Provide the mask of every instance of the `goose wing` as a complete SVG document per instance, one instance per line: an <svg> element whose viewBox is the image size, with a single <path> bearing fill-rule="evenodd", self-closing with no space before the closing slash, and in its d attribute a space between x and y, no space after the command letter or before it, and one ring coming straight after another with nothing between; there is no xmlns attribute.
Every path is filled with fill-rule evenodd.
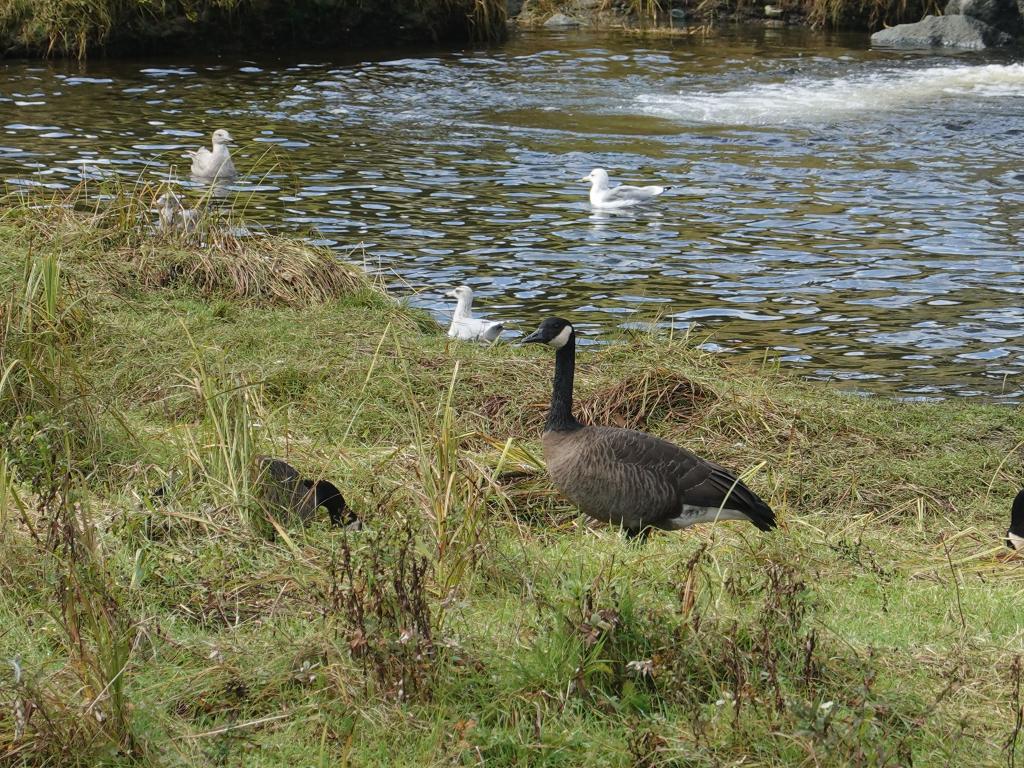
<svg viewBox="0 0 1024 768"><path fill-rule="evenodd" d="M652 516L643 522L649 525L668 524L681 514L699 514L699 510L706 510L711 518L717 510L730 510L741 514L762 530L770 530L776 526L774 514L770 507L735 475L716 463L706 460L679 446L646 433L632 430L603 427L594 430L595 437L619 464L626 468L647 501Z"/></svg>

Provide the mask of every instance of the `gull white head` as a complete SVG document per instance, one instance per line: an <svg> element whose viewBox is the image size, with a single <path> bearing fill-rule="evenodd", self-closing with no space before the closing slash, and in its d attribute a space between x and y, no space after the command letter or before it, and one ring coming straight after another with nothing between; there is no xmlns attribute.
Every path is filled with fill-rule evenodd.
<svg viewBox="0 0 1024 768"><path fill-rule="evenodd" d="M461 285L447 292L446 295L457 299L457 304L454 315L456 318L469 316L473 299L473 291L469 286Z"/></svg>
<svg viewBox="0 0 1024 768"><path fill-rule="evenodd" d="M446 295L461 300L471 301L473 297L473 290L468 286L463 285L446 292Z"/></svg>
<svg viewBox="0 0 1024 768"><path fill-rule="evenodd" d="M226 145L233 142L233 138L227 130L223 129L217 129L212 136L212 142L214 146L221 145Z"/></svg>
<svg viewBox="0 0 1024 768"><path fill-rule="evenodd" d="M593 185L599 188L607 187L609 183L609 175L603 168L595 168L586 176L579 180L582 181L589 182Z"/></svg>

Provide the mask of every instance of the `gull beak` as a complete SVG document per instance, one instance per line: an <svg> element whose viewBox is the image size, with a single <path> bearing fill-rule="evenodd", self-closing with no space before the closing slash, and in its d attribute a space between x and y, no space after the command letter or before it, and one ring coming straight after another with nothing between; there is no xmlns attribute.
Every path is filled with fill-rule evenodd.
<svg viewBox="0 0 1024 768"><path fill-rule="evenodd" d="M580 182L589 182L592 180L590 175L583 177L578 180Z"/></svg>

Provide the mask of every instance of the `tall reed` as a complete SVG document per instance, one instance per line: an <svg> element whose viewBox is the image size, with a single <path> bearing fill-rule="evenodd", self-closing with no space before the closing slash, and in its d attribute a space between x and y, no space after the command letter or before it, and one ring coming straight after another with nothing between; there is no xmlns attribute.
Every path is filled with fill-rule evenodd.
<svg viewBox="0 0 1024 768"><path fill-rule="evenodd" d="M202 360L198 359L187 381L187 386L192 389L202 402L205 419L200 428L186 434L184 452L191 480L205 489L216 506L233 510L243 528L263 538L271 534L271 525L254 497L254 463L257 453L257 435L262 407L257 387L222 370L212 372Z"/></svg>
<svg viewBox="0 0 1024 768"><path fill-rule="evenodd" d="M101 433L97 408L73 348L79 337L86 332L90 319L81 302L67 294L59 258L52 254L37 256L29 254L25 260L20 281L16 282L3 308L3 318L0 327L0 444L25 477L36 485L44 475L68 473L75 462L89 462L101 451Z"/></svg>
<svg viewBox="0 0 1024 768"><path fill-rule="evenodd" d="M494 480L502 472L509 446L507 442L495 470L489 470L480 462L474 460L464 448L464 443L470 435L460 430L453 402L459 379L460 364L455 364L446 394L432 413L414 401L410 390L407 394L414 439L413 444L418 462L418 473L421 484L417 494L428 521L435 548L438 581L445 592L458 586L475 562L482 548L489 506L503 495Z"/></svg>

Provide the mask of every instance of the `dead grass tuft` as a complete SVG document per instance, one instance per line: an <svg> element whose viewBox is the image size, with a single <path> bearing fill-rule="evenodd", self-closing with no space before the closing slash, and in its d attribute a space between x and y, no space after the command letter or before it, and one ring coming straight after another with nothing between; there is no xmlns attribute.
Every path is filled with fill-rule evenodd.
<svg viewBox="0 0 1024 768"><path fill-rule="evenodd" d="M618 383L598 390L578 403L578 410L586 423L615 426L632 429L643 429L653 420L681 423L690 422L701 409L713 404L717 399L716 393L709 388L675 371L660 367L655 367L627 377Z"/></svg>
<svg viewBox="0 0 1024 768"><path fill-rule="evenodd" d="M63 264L79 268L75 273L94 288L128 298L141 289L185 289L205 298L224 298L258 305L300 307L317 305L365 290L371 282L359 266L341 261L334 252L294 239L264 233L250 234L223 215L207 212L199 232L170 237L155 230L147 200L153 196L148 188L114 188L101 195L82 186L55 199L10 194L0 202L6 223L16 228L30 250L63 253ZM103 247L90 249L87 258L74 258L84 251L82 240Z"/></svg>
<svg viewBox="0 0 1024 768"><path fill-rule="evenodd" d="M230 232L212 231L207 247L170 250L150 244L122 253L126 263L130 265L138 286L148 288L185 287L207 297L225 297L272 305L299 307L319 304L353 293L366 285L365 276L339 261L333 253L283 238L264 236L242 238Z"/></svg>

